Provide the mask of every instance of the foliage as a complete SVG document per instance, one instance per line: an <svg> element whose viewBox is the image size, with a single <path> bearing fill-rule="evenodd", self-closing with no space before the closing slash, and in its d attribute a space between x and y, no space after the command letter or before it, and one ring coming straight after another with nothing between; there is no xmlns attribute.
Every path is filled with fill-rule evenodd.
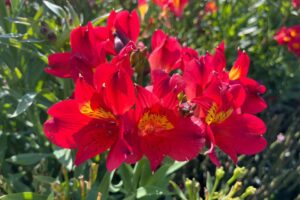
<svg viewBox="0 0 300 200"><path fill-rule="evenodd" d="M206 171L212 172L215 167L200 155L197 160L186 164L165 160L165 168L161 168L151 175L148 163L144 161L135 166L125 165L115 172L105 173L103 159L98 157L79 167L73 168L73 152L52 146L46 139L41 125L47 118L46 109L56 102L71 95L72 88L70 81L57 79L42 72L47 63L47 57L50 53L69 50L69 33L74 27L91 21L95 24L103 24L110 9L133 9L138 5L133 1L88 1L84 3L78 0L66 1L40 1L12 0L10 8L0 1L0 162L0 194L12 195L0 197L0 199L45 199L46 195L50 200L55 197L63 199L96 199L100 191L103 199L133 199L137 198L150 199L157 198L163 194L167 198L176 197L192 199L188 194L188 188L200 190L200 195L204 198L204 188L210 190L212 183L204 181L210 179ZM244 192L246 187L252 185L258 189L252 199L297 199L300 180L296 178L300 173L299 165L300 117L299 105L300 75L299 60L283 47L279 47L273 39L275 32L283 25L294 25L298 23L300 13L292 9L290 0L222 0L216 1L218 9L216 13L204 14L205 1L191 0L182 18L177 18L171 15L167 18L159 17L160 9L151 3L145 18L142 40L149 41L150 33L156 28L161 28L168 33L178 36L181 41L203 53L212 49L224 39L227 49L226 53L230 64L236 57L236 48L240 47L248 52L251 58L251 75L265 84L268 89L266 97L269 107L262 115L268 126L267 138L270 144L266 151L252 158L240 157L240 163L248 169L243 182ZM225 165L226 177L235 169L229 160ZM128 182L122 182L121 177L128 173L133 175L127 178ZM277 139L279 132L284 136L284 140ZM185 184L186 193L180 187ZM145 42L147 47L151 45Z"/></svg>

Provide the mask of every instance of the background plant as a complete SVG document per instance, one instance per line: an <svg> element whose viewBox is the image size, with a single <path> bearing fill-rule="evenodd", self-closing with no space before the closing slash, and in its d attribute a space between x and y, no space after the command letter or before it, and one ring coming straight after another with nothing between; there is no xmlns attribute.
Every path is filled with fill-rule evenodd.
<svg viewBox="0 0 300 200"><path fill-rule="evenodd" d="M25 192L34 192L34 198L45 199L44 196L63 198L95 199L100 191L104 199L108 196L121 199L125 196L135 198L155 198L163 195L169 197L176 195L169 183L169 179L181 187L185 184L186 177L200 182L200 195L204 196L204 187L208 188L206 171L213 172L215 167L200 155L197 160L189 162L182 168L178 169L182 164L165 161L167 167L156 172L148 184L142 182L139 177L131 177L129 183L120 183L120 178L124 171L135 172L140 168L124 165L113 175L104 173L101 158L96 158L88 163L74 169L72 165L73 152L56 148L45 139L41 124L47 119L46 109L54 103L71 95L71 81L56 79L42 72L47 63L47 55L53 52L69 50L69 33L72 28L90 21L98 25L103 24L107 15L111 9L136 9L137 3L133 1L88 1L84 3L78 0L68 1L39 1L11 0L11 7L5 5L4 1L0 2L0 118L0 194L7 194ZM299 62L297 58L283 47L279 47L273 39L275 32L283 25L296 25L300 19L299 12L292 8L290 0L250 0L246 1L232 0L217 0L218 11L211 14L204 13L205 1L191 0L182 18L175 18L171 13L167 19L159 17L161 9L151 3L145 18L142 40L149 46L150 33L156 28L161 28L168 33L178 36L181 41L203 53L210 51L224 39L227 48L226 53L229 59L228 63L232 63L236 56L236 48L240 47L248 52L251 58L251 66L250 75L265 84L269 90L265 96L269 106L262 116L269 126L266 136L269 143L268 150L251 158L241 158L240 164L248 169L242 188L252 185L258 188L253 199L297 199L300 182L296 178L300 173L299 165L300 113L298 106L300 101L299 93L300 81ZM234 170L233 164L229 160L224 166L227 177ZM158 184L163 173L169 178ZM133 187L125 189L131 193L125 194L121 187ZM170 169L177 170L175 174L170 174ZM173 28L168 28L168 19ZM142 166L147 167L146 160Z"/></svg>

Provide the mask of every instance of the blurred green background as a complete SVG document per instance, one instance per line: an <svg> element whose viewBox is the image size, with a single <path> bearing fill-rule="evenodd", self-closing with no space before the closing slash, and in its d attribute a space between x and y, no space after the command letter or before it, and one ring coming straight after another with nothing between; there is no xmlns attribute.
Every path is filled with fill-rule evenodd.
<svg viewBox="0 0 300 200"><path fill-rule="evenodd" d="M96 158L74 169L72 159L74 152L57 148L48 142L42 130L42 124L47 118L46 110L56 102L70 96L72 92L72 84L70 80L62 80L49 75L43 71L47 64L47 56L51 53L69 50L69 33L74 28L91 20L95 25L104 25L108 13L113 9L137 9L137 2L133 0L118 0L54 0L50 1L12 0L11 6L7 6L4 0L0 0L0 166L0 195L24 192L35 192L31 199L85 199L80 190L81 179L96 179L91 176L93 169L103 174L104 162L102 158ZM196 49L202 54L215 48L221 41L225 41L228 68L233 63L237 55L237 47L246 50L251 58L250 76L267 86L268 90L264 96L269 108L260 115L269 127L265 136L269 145L265 151L255 156L240 157L239 165L249 169L243 180L243 187L251 185L257 188L256 194L249 199L276 199L281 200L300 199L300 72L299 59L283 47L278 45L273 36L280 27L300 24L300 13L292 8L291 0L217 0L218 11L207 15L204 11L206 0L190 0L181 19L170 14L169 19L172 27L167 27L165 19L159 17L161 10L151 2L142 27L141 39L148 47L152 31L159 28L179 38L180 42ZM214 174L215 167L204 155L199 155L197 159L190 162L169 177L182 188L186 178L195 178L200 184L202 197L208 182L209 174ZM118 182L118 176L122 176L123 167L113 176L97 176L97 180L102 180L98 186L107 193L108 199L123 199L122 191L118 191L116 186L107 186L105 180ZM226 177L230 177L235 166L228 158L222 158ZM149 199L177 199L176 194L155 195ZM98 168L94 163L100 163ZM166 186L171 191L172 187Z"/></svg>

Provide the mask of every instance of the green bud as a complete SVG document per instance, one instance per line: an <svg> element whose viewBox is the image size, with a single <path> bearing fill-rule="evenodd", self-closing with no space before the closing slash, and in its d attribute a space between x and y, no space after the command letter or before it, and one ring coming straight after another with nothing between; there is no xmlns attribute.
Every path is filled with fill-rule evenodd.
<svg viewBox="0 0 300 200"><path fill-rule="evenodd" d="M223 168L224 167L219 167L218 169L217 167L216 174L216 179L220 180L221 179L224 177L225 173L225 172Z"/></svg>
<svg viewBox="0 0 300 200"><path fill-rule="evenodd" d="M235 181L238 179L242 178L247 172L247 169L244 167L239 167L235 168L233 175L227 182L228 185L230 185Z"/></svg>
<svg viewBox="0 0 300 200"><path fill-rule="evenodd" d="M198 200L199 198L200 186L199 182L197 182L194 178L193 180L187 179L186 179L185 183L186 191L188 198L188 199L193 200Z"/></svg>
<svg viewBox="0 0 300 200"><path fill-rule="evenodd" d="M242 182L238 181L231 187L231 189L228 195L226 196L228 197L232 197L240 190L242 186Z"/></svg>
<svg viewBox="0 0 300 200"><path fill-rule="evenodd" d="M249 196L254 195L256 191L256 188L252 186L248 186L250 187L247 187L245 192L241 195L241 198L244 199Z"/></svg>

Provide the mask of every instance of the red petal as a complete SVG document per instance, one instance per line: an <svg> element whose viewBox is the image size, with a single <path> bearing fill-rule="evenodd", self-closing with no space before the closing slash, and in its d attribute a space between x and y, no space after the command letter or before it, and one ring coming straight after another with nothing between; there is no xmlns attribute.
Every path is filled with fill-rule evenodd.
<svg viewBox="0 0 300 200"><path fill-rule="evenodd" d="M94 85L98 92L101 91L104 86L104 82L105 83L111 78L113 74L117 69L117 67L116 66L111 64L105 63L106 64L102 64L97 67L95 72L94 75Z"/></svg>
<svg viewBox="0 0 300 200"><path fill-rule="evenodd" d="M52 54L48 56L48 66L49 67L45 68L45 72L46 72L55 76L57 76L63 78L71 78L72 76L72 68L70 64L70 62L71 54L68 52L64 53L58 53Z"/></svg>
<svg viewBox="0 0 300 200"><path fill-rule="evenodd" d="M152 50L157 49L155 48L159 48L164 45L165 42L168 36L165 34L164 33L162 30L157 30L153 33L151 41L151 46Z"/></svg>
<svg viewBox="0 0 300 200"><path fill-rule="evenodd" d="M232 95L233 99L234 107L237 108L241 107L245 101L246 95L246 93L243 87L239 84L234 84L230 86L229 90Z"/></svg>
<svg viewBox="0 0 300 200"><path fill-rule="evenodd" d="M75 140L78 145L78 147L77 145L78 150L76 154L75 163L76 165L80 165L83 162L101 153L102 153L111 147L114 143L117 137L118 133L118 127L113 124L110 124L110 122L99 120L92 120L91 122L79 131L74 135Z"/></svg>
<svg viewBox="0 0 300 200"><path fill-rule="evenodd" d="M156 104L159 103L159 99L152 93L144 88L140 86L136 86L136 90L137 94L136 99L136 112L138 116L136 117L139 117L142 113L144 109L149 108L150 108Z"/></svg>
<svg viewBox="0 0 300 200"><path fill-rule="evenodd" d="M253 94L248 94L246 99L242 107L242 111L246 113L252 114L256 114L261 112L267 108L267 105L265 101L261 97L256 94L251 93Z"/></svg>
<svg viewBox="0 0 300 200"><path fill-rule="evenodd" d="M169 156L175 160L182 161L190 160L197 156L200 152L205 143L204 134L204 130L202 130L196 125L188 118L180 118L177 125L174 130L173 134L168 135L173 138L172 139L168 138L169 143L168 146L170 147L170 151L168 153Z"/></svg>
<svg viewBox="0 0 300 200"><path fill-rule="evenodd" d="M78 103L74 100L66 100L58 103L54 105L48 110L48 114L54 118L47 121L44 125L44 130L45 134L50 141L59 146L65 148L76 148L76 144L73 137L74 134L88 123L90 119L79 112Z"/></svg>
<svg viewBox="0 0 300 200"><path fill-rule="evenodd" d="M138 14L136 10L133 10L130 15L129 28L130 26L130 39L135 42L136 42L139 36L140 30L140 23Z"/></svg>
<svg viewBox="0 0 300 200"><path fill-rule="evenodd" d="M250 59L246 52L244 51L239 50L238 53L238 57L233 66L229 72L229 78L232 80L236 80L240 78L241 77L246 77L248 73L250 63Z"/></svg>
<svg viewBox="0 0 300 200"><path fill-rule="evenodd" d="M262 120L253 115L245 114L240 115L234 115L226 120L225 122L211 126L213 132L215 137L216 145L232 158L232 160L236 163L238 154L243 154L250 155L255 154L263 150L266 146L266 140L262 136L266 130L266 126Z"/></svg>
<svg viewBox="0 0 300 200"><path fill-rule="evenodd" d="M82 79L78 79L76 82L75 91L75 98L76 100L79 104L84 103L85 103L91 100L96 91L95 90L93 87L88 84Z"/></svg>
<svg viewBox="0 0 300 200"><path fill-rule="evenodd" d="M152 43L152 50L153 50L149 57L149 62L151 70L159 69L163 69L167 72L169 72L174 69L174 67L179 65L176 65L176 62L179 61L181 53L181 47L179 43L176 38L172 37L168 37L166 40L165 37L167 37L163 32L159 30L157 30L153 36Z"/></svg>
<svg viewBox="0 0 300 200"><path fill-rule="evenodd" d="M117 168L126 160L127 156L131 154L131 148L128 144L124 139L118 139L117 141L112 147L108 155L106 163L106 166L109 172Z"/></svg>
<svg viewBox="0 0 300 200"><path fill-rule="evenodd" d="M124 70L119 70L115 72L114 73L111 79L107 81L105 88L105 90L107 105L109 105L115 115L119 115L124 113L127 111L134 105L135 101L135 95L134 86L132 80Z"/></svg>
<svg viewBox="0 0 300 200"><path fill-rule="evenodd" d="M216 71L218 72L222 72L225 69L226 65L226 58L224 52L224 42L223 42L216 48L214 56L208 53L204 56L205 64L206 67L208 68L212 68Z"/></svg>

